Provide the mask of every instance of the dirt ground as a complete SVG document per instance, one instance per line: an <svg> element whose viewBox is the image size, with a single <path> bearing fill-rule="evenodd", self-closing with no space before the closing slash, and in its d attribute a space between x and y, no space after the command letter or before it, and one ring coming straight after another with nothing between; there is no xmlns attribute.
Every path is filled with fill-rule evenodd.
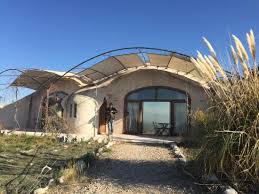
<svg viewBox="0 0 259 194"><path fill-rule="evenodd" d="M72 185L63 189L60 187L50 193L94 193L98 194L109 193L175 193L179 194L190 193L196 193L197 189L191 180L183 174L181 172L177 167L173 156L170 149L165 147L166 146L136 144L128 143L121 143L113 146L111 152L106 153L96 160L93 166L89 168L86 174L87 179L83 183Z"/></svg>

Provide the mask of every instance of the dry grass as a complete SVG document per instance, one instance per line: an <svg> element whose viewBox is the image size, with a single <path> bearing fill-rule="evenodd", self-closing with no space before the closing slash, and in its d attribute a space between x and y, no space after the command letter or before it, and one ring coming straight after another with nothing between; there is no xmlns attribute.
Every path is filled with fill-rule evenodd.
<svg viewBox="0 0 259 194"><path fill-rule="evenodd" d="M206 80L209 88L204 88L209 98L210 107L206 115L206 125L202 126L206 128L207 132L205 143L201 152L197 158L201 163L205 174L215 173L223 179L227 179L236 189L251 192L258 187L259 181L259 85L258 68L256 62L256 47L254 34L251 30L247 37L249 54L239 39L233 35L235 45L230 47L230 50L233 61L234 71L231 76L227 76L227 74L223 69L211 44L205 38L205 42L212 54L208 56L204 56L199 53L197 59L191 59Z"/></svg>
<svg viewBox="0 0 259 194"><path fill-rule="evenodd" d="M70 166L61 170L60 174L63 179L63 181L67 183L71 183L75 182L78 177L78 172L75 166L73 165Z"/></svg>
<svg viewBox="0 0 259 194"><path fill-rule="evenodd" d="M91 140L91 143L87 142L77 142L65 143L59 142L55 136L40 136L42 137L23 135L2 135L0 138L0 193L4 191L11 193L33 193L33 190L40 187L45 187L51 178L59 178L60 170L63 171L67 180L71 181L76 178L80 170L79 168L75 175L74 169L69 167L74 165L78 160L82 160L86 163L90 163L93 158L93 152L99 149L102 145L95 141ZM45 165L51 167L50 171L47 167L42 173L42 170Z"/></svg>

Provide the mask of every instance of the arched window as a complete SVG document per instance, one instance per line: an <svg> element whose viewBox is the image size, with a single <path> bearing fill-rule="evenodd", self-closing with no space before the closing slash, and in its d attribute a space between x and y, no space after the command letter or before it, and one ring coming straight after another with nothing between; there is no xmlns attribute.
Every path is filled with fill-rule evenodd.
<svg viewBox="0 0 259 194"><path fill-rule="evenodd" d="M182 134L187 132L188 122L187 117L190 103L190 99L187 93L180 90L167 87L149 87L136 90L128 94L125 99L125 125L127 133L140 134L172 135ZM162 129L159 131L160 127Z"/></svg>

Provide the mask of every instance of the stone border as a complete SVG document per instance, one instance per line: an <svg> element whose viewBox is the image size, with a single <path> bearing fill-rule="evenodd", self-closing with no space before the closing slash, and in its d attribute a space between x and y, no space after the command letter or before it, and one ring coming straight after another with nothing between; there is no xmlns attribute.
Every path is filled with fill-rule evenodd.
<svg viewBox="0 0 259 194"><path fill-rule="evenodd" d="M170 143L170 148L171 148L173 152L176 157L176 161L180 163L182 165L186 165L187 161L186 157L185 156L181 151L179 147L178 147L176 143L172 143L171 145ZM220 187L222 191L222 194L238 194L238 192L233 188L228 185L224 185ZM209 175L203 178L206 180L212 182L218 181L219 180L216 176L216 175L212 174L214 175Z"/></svg>

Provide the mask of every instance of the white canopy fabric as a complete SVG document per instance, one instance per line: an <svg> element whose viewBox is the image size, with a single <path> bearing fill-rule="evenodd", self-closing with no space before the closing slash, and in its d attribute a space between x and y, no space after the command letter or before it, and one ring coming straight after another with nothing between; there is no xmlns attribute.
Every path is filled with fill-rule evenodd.
<svg viewBox="0 0 259 194"><path fill-rule="evenodd" d="M93 83L98 84L98 82L122 73L123 72L131 71L133 70L149 68L162 70L170 72L202 84L206 83L205 82L195 66L190 60L191 59L187 56L175 53L172 53L168 55L163 54L151 53L134 53L130 54L126 54L108 57L102 61L101 61L90 67L83 68L83 70L79 72L75 73L70 72L65 74L65 72L52 71L48 70L27 70L16 79L10 86L18 86L30 88L35 90L42 84L46 82L50 79L55 80L55 76L62 79L71 79L77 82L79 86L84 86Z"/></svg>
<svg viewBox="0 0 259 194"><path fill-rule="evenodd" d="M43 70L33 69L31 70L27 70L23 73L17 78L12 82L11 86L16 86L29 88L35 90L36 90L45 83L49 80L52 79L54 80L55 77L59 77L64 75L66 73L64 72L47 70ZM68 73L61 79L71 79L78 83L78 85L85 85L85 81L78 76L73 73Z"/></svg>
<svg viewBox="0 0 259 194"><path fill-rule="evenodd" d="M129 54L109 57L106 59L79 73L80 76L84 76L88 78L93 81L96 81L110 77L118 73L132 68L147 67L155 67L159 68L170 69L174 71L175 73L180 75L185 76L190 79L193 77L196 81L199 80L202 82L202 78L194 64L190 60L188 57L177 54L167 55L149 53L145 55L145 59L141 58L141 54ZM145 62L146 57L149 59Z"/></svg>

